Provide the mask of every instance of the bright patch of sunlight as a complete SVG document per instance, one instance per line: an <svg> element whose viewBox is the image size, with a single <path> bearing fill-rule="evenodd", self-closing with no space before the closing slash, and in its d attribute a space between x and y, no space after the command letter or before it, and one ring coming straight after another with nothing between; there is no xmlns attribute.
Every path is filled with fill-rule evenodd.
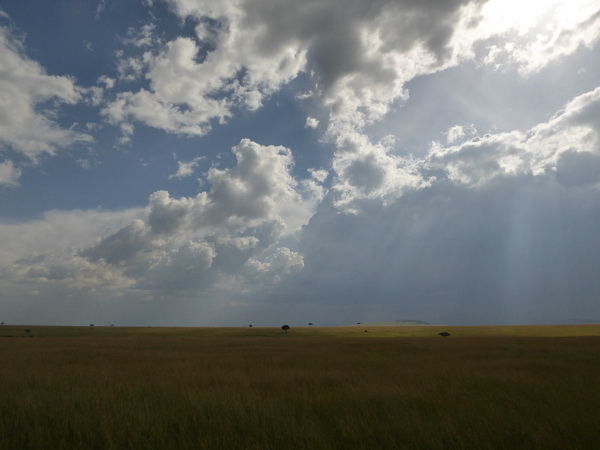
<svg viewBox="0 0 600 450"><path fill-rule="evenodd" d="M590 17L598 8L598 0L491 0L483 6L482 13L484 20L484 27L488 32L494 34L516 29L520 35L524 35L535 29L538 32L549 33L559 33L563 30L568 29Z"/></svg>

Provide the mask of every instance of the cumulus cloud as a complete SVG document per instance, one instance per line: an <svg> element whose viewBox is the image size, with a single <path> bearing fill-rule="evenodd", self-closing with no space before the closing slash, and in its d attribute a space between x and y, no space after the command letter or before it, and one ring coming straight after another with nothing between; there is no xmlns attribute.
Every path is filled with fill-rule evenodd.
<svg viewBox="0 0 600 450"><path fill-rule="evenodd" d="M71 128L63 128L54 118L61 104L74 104L81 100L81 94L73 80L69 77L48 75L42 66L27 57L23 41L16 36L12 27L1 24L0 29L0 57L3 69L0 73L0 90L2 94L0 101L0 149L15 151L24 155L35 163L42 154L54 154L58 148L70 146L78 142L91 142L91 136L77 131Z"/></svg>
<svg viewBox="0 0 600 450"><path fill-rule="evenodd" d="M386 205L408 192L427 188L433 184L448 181L474 186L487 183L499 177L514 177L522 175L535 175L554 174L566 183L574 183L585 160L589 165L579 182L592 183L596 173L595 155L599 154L600 131L598 127L599 119L600 87L572 99L564 108L548 121L524 131L515 130L508 132L478 136L472 125L467 126L455 125L446 132L447 146L435 140L424 157L403 157L393 154L386 139L374 145L364 133L348 130L340 134L337 139L337 150L332 163L335 174L333 189L336 195L334 204L342 211L354 212L368 201L376 200Z"/></svg>
<svg viewBox="0 0 600 450"><path fill-rule="evenodd" d="M425 186L430 182L418 174L419 170L410 159L400 159L387 150L388 145L370 141L365 128L384 117L393 106L408 100L407 82L455 66L466 60L498 65L500 60L509 60L524 74L538 70L558 58L572 53L581 45L591 46L600 36L596 22L600 16L595 2L581 0L573 7L564 2L542 2L529 7L497 1L456 0L442 3L382 0L376 2L356 1L269 2L258 0L226 0L221 2L169 0L174 12L182 19L196 23L195 36L176 38L136 57L122 60L131 73L148 80L148 87L119 93L103 110L107 118L117 124L140 122L172 133L194 136L206 134L214 123L226 121L237 108L258 109L265 99L302 73L309 75L311 97L330 112L326 137L338 146L331 166L335 173L334 188L339 194L340 207L365 198L388 198L394 192ZM463 136L467 129L455 128L447 136L450 145ZM152 42L153 27L144 27L141 34L144 44ZM317 127L316 119L308 117L306 127ZM496 46L501 37L505 50Z"/></svg>
<svg viewBox="0 0 600 450"><path fill-rule="evenodd" d="M130 279L134 288L139 290L173 291L189 289L207 289L223 277L234 276L245 272L249 280L262 272L267 279L290 273L291 267L301 265L301 257L288 249L278 247L279 240L296 232L299 226L307 222L319 200L291 175L293 160L290 150L284 147L260 145L245 139L232 149L238 162L234 167L222 169L210 168L207 177L212 189L191 198L173 198L164 190L151 195L147 214L78 253L78 257L115 271L115 279Z"/></svg>
<svg viewBox="0 0 600 450"><path fill-rule="evenodd" d="M519 60L535 61L536 69L559 57L571 53L580 45L592 45L600 35L595 24L598 19L598 7L593 1L582 0L572 5L565 2L543 2L524 8L520 4L495 1L451 1L444 4L406 1L350 2L279 2L275 4L259 0L227 1L218 6L202 1L171 0L180 17L201 19L210 18L224 26L207 34L207 23L201 22L197 34L201 42L209 36L216 48L200 65L217 72L213 87L225 86L218 78L231 79L242 66L247 72L241 86L260 95L294 78L299 71L310 72L316 84L314 91L330 110L333 118L363 123L381 118L395 100L406 98L405 83L418 76L432 73L476 57L475 44L502 35L513 48ZM284 63L290 54L298 55L291 67ZM512 43L509 34L513 29L517 31ZM291 69L282 77L283 67ZM544 45L540 44L539 39L550 40ZM197 53L199 49L189 47L190 52ZM518 51L515 45L526 42ZM573 33L583 28L585 33ZM551 55L544 49L554 49ZM544 26L544 33L538 32Z"/></svg>
<svg viewBox="0 0 600 450"><path fill-rule="evenodd" d="M591 45L600 35L594 25L596 10L590 2L566 10L563 2L546 5L537 4L519 20L506 20L498 11L513 11L504 5L499 9L498 2L457 1L434 4L405 1L351 2L280 2L276 4L255 0L222 2L218 5L201 1L172 0L171 5L181 18L197 20L196 39L180 38L170 42L157 56L149 58L147 75L152 90L123 94L105 110L107 114L115 122L129 118L176 133L201 135L208 131L212 120L225 120L237 104L252 110L258 108L264 99L302 72L311 74L313 96L330 111L328 136L338 147L332 166L336 174L335 187L340 194L340 205L365 197L386 197L395 191L427 185L428 181L418 177L408 161L398 160L379 144L370 142L363 129L386 115L394 103L407 100L406 83L416 77L434 73L456 65L465 60L479 58L486 63L495 63L493 44L483 53L474 46L502 35L514 54L513 59L528 71L537 70L560 56L571 53L580 45ZM546 24L545 32L553 41L545 47L557 53L540 50L541 33L535 34L540 24ZM584 26L587 33L575 35L570 31ZM309 117L305 126L314 127L318 122ZM447 138L459 139L457 127ZM534 68L522 64L536 61Z"/></svg>
<svg viewBox="0 0 600 450"><path fill-rule="evenodd" d="M238 164L228 168L212 168L207 176L211 189L194 197L172 198L166 190L153 193L147 207L121 213L79 212L49 212L43 220L14 226L0 224L0 236L6 244L0 253L0 276L8 298L32 297L32 291L43 292L46 299L61 294L64 300L55 300L62 305L69 298L83 297L92 300L110 299L111 303L121 298L124 303L152 299L165 302L186 293L203 298L203 293L212 292L210 298L219 298L233 286L241 289L267 289L302 268L302 256L289 248L300 226L306 224L322 197L318 180L312 180L314 191L309 190L303 180L296 180L291 174L293 160L290 149L278 146L263 146L245 139L232 149Z"/></svg>
<svg viewBox="0 0 600 450"><path fill-rule="evenodd" d="M443 147L437 142L433 142L425 167L452 180L471 185L488 182L499 176L537 175L554 174L566 182L574 176L567 173L572 172L584 161L591 163L582 176L582 180L592 181L595 173L595 157L600 154L600 87L572 100L549 121L538 125L525 132L516 131L474 138L459 145Z"/></svg>
<svg viewBox="0 0 600 450"><path fill-rule="evenodd" d="M196 21L196 37L179 37L138 56L121 58L121 77L133 79L144 75L150 86L135 92L122 92L103 111L112 122L137 121L174 133L203 136L210 128L211 122L227 120L236 106L256 110L266 98L303 72L312 74L315 92L334 117L364 124L383 116L395 100L406 97L404 84L416 76L437 71L456 63L471 50L453 41L457 28L466 27L478 10L477 3L457 1L434 5L386 0L377 2L304 2L224 1L217 5L213 2L172 0L173 9L182 19ZM153 43L153 29L148 25L128 40L138 46Z"/></svg>
<svg viewBox="0 0 600 450"><path fill-rule="evenodd" d="M269 50L260 48L264 32L259 28L236 29L239 25L232 7L229 15L221 15L224 7L209 8L198 4L198 11L188 12L199 19L205 17L217 20L218 26L200 20L196 29L198 41L187 37L180 37L169 42L157 53L146 52L140 57L122 59L121 77L136 78L143 74L150 84L149 89L142 89L136 92L123 92L104 109L104 114L114 123L130 120L139 121L169 132L193 136L204 135L211 127L211 121L224 122L231 114L231 109L238 106L253 110L260 107L264 98L295 77L304 63L304 53L293 47L284 45ZM144 42L149 42L152 29L145 29ZM207 51L206 46L218 46L216 51Z"/></svg>
<svg viewBox="0 0 600 450"><path fill-rule="evenodd" d="M401 157L390 152L389 141L385 139L374 145L365 134L348 129L337 138L337 149L332 162L332 167L336 175L333 184L333 189L336 194L335 204L342 210L348 212L355 211L365 200L369 201L376 200L386 203L402 195L408 190L419 189L429 185L429 181L421 172L419 166L421 162L410 157Z"/></svg>

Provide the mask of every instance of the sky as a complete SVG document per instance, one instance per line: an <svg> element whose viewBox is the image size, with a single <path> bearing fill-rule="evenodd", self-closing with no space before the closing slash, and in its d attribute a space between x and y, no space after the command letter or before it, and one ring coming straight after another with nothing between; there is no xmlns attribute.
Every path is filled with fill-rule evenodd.
<svg viewBox="0 0 600 450"><path fill-rule="evenodd" d="M177 326L335 325L396 320L416 320L452 325L600 323L600 3L596 0L303 0L145 0L124 2L115 0L0 0L0 320L6 324Z"/></svg>

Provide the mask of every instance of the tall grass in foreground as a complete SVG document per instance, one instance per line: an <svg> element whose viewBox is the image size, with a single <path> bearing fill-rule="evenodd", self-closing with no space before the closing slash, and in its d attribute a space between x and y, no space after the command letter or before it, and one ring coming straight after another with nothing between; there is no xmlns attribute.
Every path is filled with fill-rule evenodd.
<svg viewBox="0 0 600 450"><path fill-rule="evenodd" d="M599 337L555 338L414 338L384 339L287 337L269 337L180 338L157 336L66 338L61 337L0 339L0 449L344 449L407 448L447 449L538 448L548 449L597 448L600 437Z"/></svg>

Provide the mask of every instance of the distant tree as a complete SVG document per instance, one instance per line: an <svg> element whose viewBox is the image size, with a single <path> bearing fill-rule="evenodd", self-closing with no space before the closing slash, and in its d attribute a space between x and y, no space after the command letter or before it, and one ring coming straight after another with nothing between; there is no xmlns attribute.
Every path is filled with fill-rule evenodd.
<svg viewBox="0 0 600 450"><path fill-rule="evenodd" d="M24 330L26 334L27 337L28 335L28 338L31 334L31 329L26 329Z"/></svg>
<svg viewBox="0 0 600 450"><path fill-rule="evenodd" d="M442 337L447 337L452 335L448 332L443 331L445 332L440 332L438 335Z"/></svg>
<svg viewBox="0 0 600 450"><path fill-rule="evenodd" d="M250 323L249 327L253 327L252 323L251 325Z"/></svg>
<svg viewBox="0 0 600 450"><path fill-rule="evenodd" d="M90 324L90 328L93 328L94 326L94 324Z"/></svg>
<svg viewBox="0 0 600 450"><path fill-rule="evenodd" d="M311 323L310 321L308 324L309 327L312 327L313 325L312 321Z"/></svg>
<svg viewBox="0 0 600 450"><path fill-rule="evenodd" d="M0 326L3 326L5 323L6 322L0 322Z"/></svg>
<svg viewBox="0 0 600 450"><path fill-rule="evenodd" d="M360 325L361 323L362 322L357 322L357 325Z"/></svg>
<svg viewBox="0 0 600 450"><path fill-rule="evenodd" d="M282 328L282 330L284 330L286 334L287 334L287 333L290 328L288 325L284 325L280 328Z"/></svg>

